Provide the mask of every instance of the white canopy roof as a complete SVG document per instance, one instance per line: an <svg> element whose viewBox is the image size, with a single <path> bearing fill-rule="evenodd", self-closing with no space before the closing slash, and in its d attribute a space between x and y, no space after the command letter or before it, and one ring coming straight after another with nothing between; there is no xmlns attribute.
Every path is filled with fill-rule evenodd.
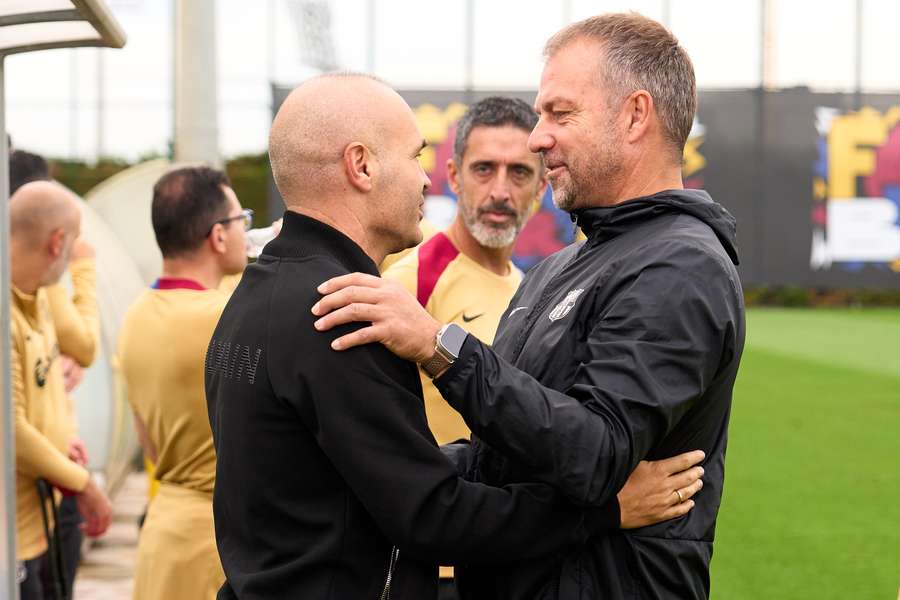
<svg viewBox="0 0 900 600"><path fill-rule="evenodd" d="M84 46L103 46L119 48L125 44L125 35L102 0L0 0L0 55L54 48Z"/></svg>

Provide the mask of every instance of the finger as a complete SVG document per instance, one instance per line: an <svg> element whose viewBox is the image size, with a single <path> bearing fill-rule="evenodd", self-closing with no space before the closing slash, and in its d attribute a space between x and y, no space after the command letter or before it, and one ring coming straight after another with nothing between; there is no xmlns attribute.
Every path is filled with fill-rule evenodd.
<svg viewBox="0 0 900 600"><path fill-rule="evenodd" d="M344 288L350 286L377 287L383 281L379 278L368 274L356 272L327 280L318 286L317 291L322 294L328 294Z"/></svg>
<svg viewBox="0 0 900 600"><path fill-rule="evenodd" d="M380 341L378 330L375 326L369 326L345 335L334 340L331 344L332 349L339 351L345 350L354 347Z"/></svg>
<svg viewBox="0 0 900 600"><path fill-rule="evenodd" d="M659 466L666 474L673 474L687 469L701 462L705 457L705 453L701 450L694 450L666 459L659 461Z"/></svg>
<svg viewBox="0 0 900 600"><path fill-rule="evenodd" d="M688 486L679 489L681 496L685 501L691 498L698 492L702 489L703 483L701 479L699 479Z"/></svg>
<svg viewBox="0 0 900 600"><path fill-rule="evenodd" d="M679 517L684 515L694 508L695 504L694 500L686 500L686 501L675 505L667 509L663 512L661 521L664 521Z"/></svg>
<svg viewBox="0 0 900 600"><path fill-rule="evenodd" d="M90 537L97 537L97 524L96 517L93 515L85 518L85 522L81 524L81 528L84 534Z"/></svg>
<svg viewBox="0 0 900 600"><path fill-rule="evenodd" d="M680 489L688 486L699 480L704 474L704 468L698 466L671 476L667 481L671 485L673 489Z"/></svg>
<svg viewBox="0 0 900 600"><path fill-rule="evenodd" d="M369 287L351 286L326 295L313 305L312 309L312 313L317 316L322 316L330 312L355 302L373 304L377 303L380 297L376 289Z"/></svg>
<svg viewBox="0 0 900 600"><path fill-rule="evenodd" d="M349 323L362 322L372 322L378 317L378 311L376 306L371 304L352 303L327 314L314 322L314 327L321 332L327 331L337 326Z"/></svg>

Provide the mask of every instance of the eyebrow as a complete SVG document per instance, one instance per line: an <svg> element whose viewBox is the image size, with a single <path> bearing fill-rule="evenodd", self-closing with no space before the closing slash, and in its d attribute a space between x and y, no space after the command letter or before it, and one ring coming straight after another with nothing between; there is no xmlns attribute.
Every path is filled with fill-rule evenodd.
<svg viewBox="0 0 900 600"><path fill-rule="evenodd" d="M491 160L476 160L469 164L469 168L475 168L482 165L495 166L501 163L501 161ZM505 163L509 168L524 168L531 172L535 172L535 168L527 163L514 161L513 162Z"/></svg>
<svg viewBox="0 0 900 600"><path fill-rule="evenodd" d="M537 99L533 107L534 111L539 115L541 114L541 107L552 107L559 104L571 104L572 101L560 96L552 96L547 99Z"/></svg>

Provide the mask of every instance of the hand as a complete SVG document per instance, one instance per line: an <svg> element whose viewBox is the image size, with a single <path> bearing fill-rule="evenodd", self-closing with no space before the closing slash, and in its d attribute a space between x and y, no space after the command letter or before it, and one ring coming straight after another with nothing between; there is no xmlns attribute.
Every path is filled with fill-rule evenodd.
<svg viewBox="0 0 900 600"><path fill-rule="evenodd" d="M80 236L75 241L71 250L70 259L72 261L84 258L95 258L96 253L93 245Z"/></svg>
<svg viewBox="0 0 900 600"><path fill-rule="evenodd" d="M67 394L71 393L82 381L84 377L84 370L72 357L63 354L60 358L64 381L64 389Z"/></svg>
<svg viewBox="0 0 900 600"><path fill-rule="evenodd" d="M382 343L392 352L402 358L419 363L426 361L434 354L436 336L442 325L425 311L414 297L399 283L362 273L355 273L327 280L317 290L325 296L312 307L313 314L320 317L315 323L316 330L325 331L339 325L355 322L371 322L371 325L338 338L331 343L334 350L343 350L356 346L376 342Z"/></svg>
<svg viewBox="0 0 900 600"><path fill-rule="evenodd" d="M98 487L94 480L90 478L84 490L76 496L77 505L80 513L85 521L81 526L82 531L90 537L97 537L105 533L112 521L112 506L109 500L102 490Z"/></svg>
<svg viewBox="0 0 900 600"><path fill-rule="evenodd" d="M654 524L684 515L694 507L694 501L690 499L702 488L703 483L701 479L705 469L696 465L706 457L703 451L697 450L659 461L641 461L629 477L624 486L617 496L620 505L622 529L631 529Z"/></svg>
<svg viewBox="0 0 900 600"><path fill-rule="evenodd" d="M275 236L279 235L283 225L283 218L280 218L272 222L271 227Z"/></svg>
<svg viewBox="0 0 900 600"><path fill-rule="evenodd" d="M86 466L88 461L88 456L86 447L82 439L74 437L69 440L68 458L81 466Z"/></svg>

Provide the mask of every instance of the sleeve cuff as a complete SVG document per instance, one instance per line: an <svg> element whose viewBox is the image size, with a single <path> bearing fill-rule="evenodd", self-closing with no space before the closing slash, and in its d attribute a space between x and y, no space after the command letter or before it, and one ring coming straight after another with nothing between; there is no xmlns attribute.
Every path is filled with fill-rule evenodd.
<svg viewBox="0 0 900 600"><path fill-rule="evenodd" d="M452 403L445 393L449 384L459 376L464 373L468 366L474 361L478 346L481 342L472 334L468 334L463 344L458 357L450 367L446 369L443 373L433 380L434 384L448 402Z"/></svg>

